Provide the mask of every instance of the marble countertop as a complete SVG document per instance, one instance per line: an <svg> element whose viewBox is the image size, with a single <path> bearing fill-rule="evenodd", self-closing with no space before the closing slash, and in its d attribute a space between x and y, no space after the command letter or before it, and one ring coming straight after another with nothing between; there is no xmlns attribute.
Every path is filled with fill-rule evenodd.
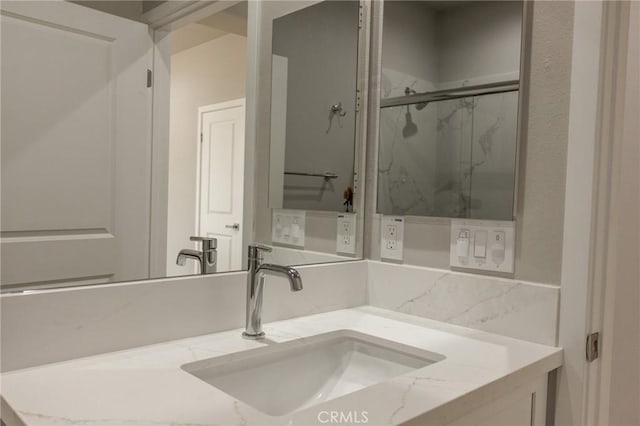
<svg viewBox="0 0 640 426"><path fill-rule="evenodd" d="M322 424L317 417L321 411L365 412L369 425L397 424L418 417L428 425L444 424L560 366L563 350L430 320L365 306L265 324L266 341L242 340L239 329L5 373L1 375L3 418L10 426L13 418L27 425L111 425L115 426L164 425L304 425ZM184 371L179 367L186 363L346 328L445 355L446 359L396 378L282 417L267 416Z"/></svg>

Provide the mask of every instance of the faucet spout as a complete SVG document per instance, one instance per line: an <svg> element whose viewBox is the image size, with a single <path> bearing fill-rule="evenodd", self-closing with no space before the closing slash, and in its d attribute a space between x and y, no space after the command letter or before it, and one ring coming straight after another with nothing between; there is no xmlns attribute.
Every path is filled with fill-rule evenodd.
<svg viewBox="0 0 640 426"><path fill-rule="evenodd" d="M216 250L217 246L217 238L192 236L189 240L193 241L202 242L202 251L187 249L183 249L179 252L175 263L180 266L184 266L188 258L196 260L199 265L200 274L210 274L216 272L217 264L217 254Z"/></svg>
<svg viewBox="0 0 640 426"><path fill-rule="evenodd" d="M176 264L181 265L179 266L184 266L186 262L186 259L189 258L196 260L201 266L202 262L201 252L195 250L187 249L181 249L177 257Z"/></svg>
<svg viewBox="0 0 640 426"><path fill-rule="evenodd" d="M302 280L299 272L294 268L288 266L284 266L272 264L263 264L255 271L259 274L284 275L288 280L290 285L291 291L295 292L303 289Z"/></svg>

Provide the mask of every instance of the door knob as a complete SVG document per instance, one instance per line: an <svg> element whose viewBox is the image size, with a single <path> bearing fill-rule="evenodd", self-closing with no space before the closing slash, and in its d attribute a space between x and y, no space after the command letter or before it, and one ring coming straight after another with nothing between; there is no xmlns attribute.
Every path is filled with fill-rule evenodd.
<svg viewBox="0 0 640 426"><path fill-rule="evenodd" d="M238 230L240 229L240 225L239 223L235 223L230 225L225 225L225 228L231 229Z"/></svg>

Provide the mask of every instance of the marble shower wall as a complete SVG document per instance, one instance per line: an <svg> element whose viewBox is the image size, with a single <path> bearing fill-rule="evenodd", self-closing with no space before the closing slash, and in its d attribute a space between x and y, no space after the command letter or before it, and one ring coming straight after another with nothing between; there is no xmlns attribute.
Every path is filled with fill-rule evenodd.
<svg viewBox="0 0 640 426"><path fill-rule="evenodd" d="M552 346L557 345L557 328L560 291L558 287L507 279L469 274L437 269L368 261L368 305L467 327Z"/></svg>
<svg viewBox="0 0 640 426"><path fill-rule="evenodd" d="M380 131L378 177L378 212L388 214L475 218L503 220L512 218L516 145L518 91L419 104L382 108L380 118ZM389 85L390 93L396 92L395 88L410 82L405 78L396 77L400 84ZM413 86L424 86L424 82L413 80Z"/></svg>

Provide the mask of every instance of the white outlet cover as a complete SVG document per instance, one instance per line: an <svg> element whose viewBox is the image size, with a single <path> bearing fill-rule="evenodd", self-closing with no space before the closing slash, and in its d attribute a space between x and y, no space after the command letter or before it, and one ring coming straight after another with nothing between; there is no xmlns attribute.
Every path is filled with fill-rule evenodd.
<svg viewBox="0 0 640 426"><path fill-rule="evenodd" d="M357 222L355 213L337 213L337 227L336 250L337 253L348 254L356 254L356 230Z"/></svg>
<svg viewBox="0 0 640 426"><path fill-rule="evenodd" d="M301 210L286 210L274 209L272 215L272 242L275 244L304 248L305 240L306 212Z"/></svg>
<svg viewBox="0 0 640 426"><path fill-rule="evenodd" d="M515 269L515 221L493 221L462 219L451 219L450 266L456 268L471 269L507 273L513 273Z"/></svg>
<svg viewBox="0 0 640 426"><path fill-rule="evenodd" d="M380 253L381 259L385 259L399 261L403 260L404 221L404 217L394 216L382 216L381 223L381 232Z"/></svg>

